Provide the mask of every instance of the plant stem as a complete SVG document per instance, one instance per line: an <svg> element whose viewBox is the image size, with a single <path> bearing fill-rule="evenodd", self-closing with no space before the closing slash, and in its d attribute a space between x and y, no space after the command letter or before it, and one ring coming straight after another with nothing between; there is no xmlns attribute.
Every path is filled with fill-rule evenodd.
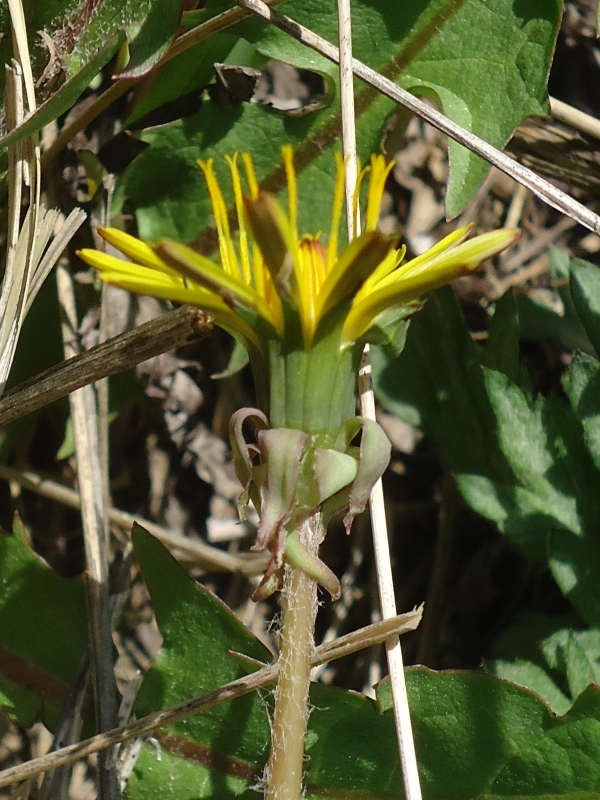
<svg viewBox="0 0 600 800"><path fill-rule="evenodd" d="M314 627L317 605L317 586L315 581L298 568L286 564L281 599L283 611L280 635L279 677L275 693L275 705L272 723L271 753L265 772L265 800L299 800L302 794L304 743L308 717L308 700L311 666L310 661L314 648ZM316 512L305 520L297 531L298 538L311 554L317 555L324 533L321 514Z"/></svg>

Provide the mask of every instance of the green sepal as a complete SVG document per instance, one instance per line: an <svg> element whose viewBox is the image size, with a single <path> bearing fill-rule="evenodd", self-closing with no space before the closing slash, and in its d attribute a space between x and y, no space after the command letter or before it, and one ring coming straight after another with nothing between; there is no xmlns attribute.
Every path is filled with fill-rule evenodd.
<svg viewBox="0 0 600 800"><path fill-rule="evenodd" d="M299 540L296 533L292 532L287 535L285 543L285 549L284 554L287 561L294 566L300 569L329 592L333 600L339 599L341 592L341 588L340 583L337 577L322 560L310 553Z"/></svg>
<svg viewBox="0 0 600 800"><path fill-rule="evenodd" d="M233 349L227 365L225 369L217 373L213 373L210 377L215 380L220 380L231 377L237 374L248 365L250 358L247 348L239 341L235 339Z"/></svg>
<svg viewBox="0 0 600 800"><path fill-rule="evenodd" d="M242 521L246 519L246 508L251 497L260 513L260 494L254 490L256 485L253 479L253 472L252 457L258 454L257 445L248 445L243 435L243 425L248 420L252 420L258 432L268 427L268 421L266 415L258 409L250 408L241 408L232 415L229 424L229 438L232 451L232 459L236 475L242 486L243 490L237 504L239 516Z"/></svg>
<svg viewBox="0 0 600 800"><path fill-rule="evenodd" d="M349 509L343 520L347 532L349 534L354 517L365 509L372 489L376 482L383 474L389 462L391 453L391 445L386 435L380 426L375 422L365 418L357 417L356 421L360 421L361 432L360 452L357 475L350 489L349 502Z"/></svg>
<svg viewBox="0 0 600 800"><path fill-rule="evenodd" d="M351 443L362 429L363 417L355 416L346 421L340 428L335 439L333 446L334 449L352 456L358 458L360 454L359 448L355 446L351 446Z"/></svg>
<svg viewBox="0 0 600 800"><path fill-rule="evenodd" d="M260 431L258 435L258 447L263 465L266 467L266 476L260 487L261 499L261 516L255 549L264 549L281 534L296 507L296 491L301 468L301 459L309 436L302 431L290 429L278 428Z"/></svg>
<svg viewBox="0 0 600 800"><path fill-rule="evenodd" d="M318 504L322 503L328 499L355 480L358 472L358 465L356 459L350 455L329 449L316 448L314 454L314 479L318 488Z"/></svg>
<svg viewBox="0 0 600 800"><path fill-rule="evenodd" d="M424 306L424 302L415 301L399 308L390 309L379 315L361 338L363 342L382 347L390 358L397 358L404 348L411 317Z"/></svg>

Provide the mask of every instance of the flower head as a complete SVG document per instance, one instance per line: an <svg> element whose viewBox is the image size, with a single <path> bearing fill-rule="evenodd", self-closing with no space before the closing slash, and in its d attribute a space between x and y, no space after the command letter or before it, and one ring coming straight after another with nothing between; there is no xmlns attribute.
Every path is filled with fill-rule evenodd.
<svg viewBox="0 0 600 800"><path fill-rule="evenodd" d="M358 206L361 183L368 181L364 231L340 251L339 238L345 167L338 155L331 228L325 244L320 235L303 235L298 232L296 178L290 145L282 150L288 190L287 212L271 194L260 190L249 155L241 154L242 170L237 156L227 158L233 187L237 236L232 233L228 211L211 160L199 163L207 182L219 244L219 264L184 245L167 239L152 247L116 229L100 229L102 237L129 258L130 262L92 250L80 250L80 257L100 271L101 279L131 291L197 305L246 347L254 370L269 383L267 407L280 409L287 422L301 424L294 416L288 368L308 374L300 363L309 353L321 352L321 381L328 368L322 358L337 359L358 349L352 346L366 341L393 342L400 323L420 306L423 294L475 269L483 260L509 246L519 234L512 230L493 231L466 241L471 227L457 230L423 255L404 263L405 250L394 236L385 236L376 229L385 182L392 166L381 156L372 156L370 165L361 171L354 202ZM280 367L281 356L294 364ZM248 189L244 195L242 172ZM275 373L283 369L279 383Z"/></svg>
<svg viewBox="0 0 600 800"><path fill-rule="evenodd" d="M324 516L346 507L345 523L348 530L354 517L364 509L371 489L389 461L390 444L377 423L354 416L356 375L362 342L383 342L398 349L402 342L406 318L421 306L423 294L475 269L484 260L514 242L517 231L495 231L467 241L470 227L456 231L423 255L404 263L405 250L394 236L384 236L377 228L382 193L392 165L376 155L360 174L354 197L354 219L358 208L361 184L368 182L363 232L340 250L339 235L344 189L345 164L338 155L331 227L325 244L319 235L302 235L298 232L296 178L290 146L282 148L288 191L287 212L273 196L260 190L249 155L227 158L232 180L237 236L233 237L228 210L210 160L199 163L208 185L218 240L220 264L177 242L165 240L152 247L116 229L100 229L102 237L131 260L127 261L92 250L79 251L81 258L100 271L101 279L131 291L199 306L246 348L255 378L259 409L242 409L231 418L230 437L235 468L244 489L240 502L240 512L251 499L261 515L256 548L269 548L272 556L256 596L265 597L279 586L285 562L294 564L337 595L340 583L321 561L303 547L294 532L303 520L314 514ZM252 419L256 427L255 441L246 442L243 424ZM352 445L360 430L360 447ZM242 176L248 188L244 195Z"/></svg>

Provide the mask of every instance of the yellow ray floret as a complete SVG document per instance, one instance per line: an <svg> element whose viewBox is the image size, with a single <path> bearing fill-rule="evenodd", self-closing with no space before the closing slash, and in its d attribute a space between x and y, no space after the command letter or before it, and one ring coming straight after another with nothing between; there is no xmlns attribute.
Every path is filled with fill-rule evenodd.
<svg viewBox="0 0 600 800"><path fill-rule="evenodd" d="M261 192L250 157L242 153L243 170L248 192L245 197L236 155L226 160L231 174L234 202L233 214L228 208L214 172L213 161L199 162L207 183L219 245L219 264L186 246L172 241L164 241L153 247L115 229L100 230L102 237L131 261L127 261L92 250L80 251L81 258L98 270L102 279L131 291L197 305L213 316L216 323L237 337L250 349L265 353L268 338L286 339L289 313L297 318L305 349L310 349L323 319L332 312L342 314L342 348L367 339L383 314L393 309L411 308L425 293L477 268L482 261L511 245L519 234L513 230L495 231L467 240L471 227L456 230L424 254L404 264L405 247L399 247L396 238L382 235L377 229L381 200L391 165L381 156L373 156L368 166L360 171L354 198L355 212L359 208L360 184L368 181L363 233L351 241L340 253L338 247L344 188L345 164L337 155L331 229L325 245L319 235L298 233L298 203L296 179L291 146L281 149L288 190L287 212L270 193ZM236 236L232 232L231 219L235 220Z"/></svg>

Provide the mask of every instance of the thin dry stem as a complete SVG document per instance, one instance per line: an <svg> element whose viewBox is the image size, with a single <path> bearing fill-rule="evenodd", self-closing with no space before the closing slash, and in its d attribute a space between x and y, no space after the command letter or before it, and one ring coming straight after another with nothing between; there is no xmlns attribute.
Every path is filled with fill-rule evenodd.
<svg viewBox="0 0 600 800"><path fill-rule="evenodd" d="M82 518L87 571L86 590L90 660L92 669L96 722L100 732L112 729L116 723L116 690L112 660L112 631L109 586L108 549L108 515L99 452L99 435L95 390L91 385L83 387L70 395L70 406L76 450L78 479L80 485ZM57 269L58 294L65 319L62 325L65 357L76 354L73 335L78 329L72 280L64 266ZM98 785L100 800L117 800L119 792L116 772L107 768L107 759L101 758Z"/></svg>
<svg viewBox="0 0 600 800"><path fill-rule="evenodd" d="M360 235L360 215L353 215L353 198L357 177L356 137L354 104L352 40L350 0L338 0L340 81L341 85L342 139L347 168L346 173L346 201L349 238ZM404 676L402 655L399 638L389 639L386 644L400 759L406 796L407 800L421 800L421 792ZM383 619L395 616L396 611L382 481L379 479L372 492L370 500L374 547L380 600ZM360 394L362 415L375 422L375 406L370 377L370 350L366 345L363 355Z"/></svg>
<svg viewBox="0 0 600 800"><path fill-rule="evenodd" d="M52 367L38 374L14 388L0 400L0 425L6 426L20 418L38 410L84 386L103 378L123 372L155 356L201 339L212 329L209 318L193 306L183 306L178 309L170 311Z"/></svg>
<svg viewBox="0 0 600 800"><path fill-rule="evenodd" d="M402 653L398 636L391 636L385 643L394 708L394 717L398 740L402 772L407 800L421 800L421 791L406 686ZM370 501L375 558L382 615L384 620L396 616L396 608L382 482L380 478L373 488ZM359 375L359 391L362 414L369 419L375 420L375 405L372 384L370 359L367 345Z"/></svg>
<svg viewBox="0 0 600 800"><path fill-rule="evenodd" d="M556 119L584 133L600 139L600 120L564 102L553 97L549 97L551 114Z"/></svg>
<svg viewBox="0 0 600 800"><path fill-rule="evenodd" d="M359 212L354 218L353 209L353 200L357 179L357 154L353 76L352 65L352 34L350 0L338 0L338 24L340 83L340 93L342 128L342 146L344 158L346 162L345 183L346 212L348 236L349 240L361 234Z"/></svg>

